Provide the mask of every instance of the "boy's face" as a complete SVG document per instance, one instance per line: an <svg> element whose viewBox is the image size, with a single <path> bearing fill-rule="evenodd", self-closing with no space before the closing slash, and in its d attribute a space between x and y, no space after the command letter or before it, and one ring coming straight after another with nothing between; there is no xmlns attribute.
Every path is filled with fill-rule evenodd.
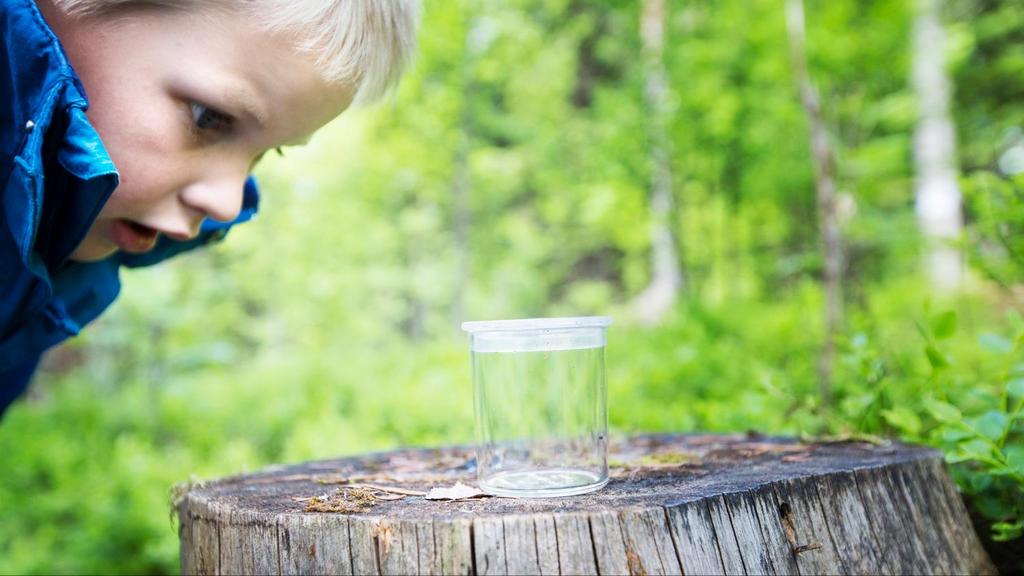
<svg viewBox="0 0 1024 576"><path fill-rule="evenodd" d="M89 116L118 169L122 181L71 258L81 261L99 260L118 250L137 254L152 249L160 233L180 240L195 236L204 217L229 222L240 212L244 182L258 159L269 149L301 141L349 106L353 89L326 83L315 68L312 56L296 52L288 41L260 30L249 16L213 9L191 12L149 8L105 18L70 19L40 0L42 10L61 40L90 100Z"/></svg>

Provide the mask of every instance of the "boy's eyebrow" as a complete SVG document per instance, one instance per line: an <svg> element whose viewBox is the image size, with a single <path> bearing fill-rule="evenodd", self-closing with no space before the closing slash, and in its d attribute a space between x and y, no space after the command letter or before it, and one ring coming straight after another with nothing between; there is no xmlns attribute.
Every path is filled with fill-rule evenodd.
<svg viewBox="0 0 1024 576"><path fill-rule="evenodd" d="M225 91L229 101L234 102L244 114L252 118L261 130L266 128L270 119L264 100L258 96L258 92L252 89L252 85L243 80L239 80L237 84L233 84ZM312 135L308 134L283 143L280 146L304 146L308 144Z"/></svg>
<svg viewBox="0 0 1024 576"><path fill-rule="evenodd" d="M263 100L257 96L257 94L245 81L241 81L236 84L232 84L225 92L229 102L234 102L244 114L250 117L261 129L265 128L269 119L266 107Z"/></svg>

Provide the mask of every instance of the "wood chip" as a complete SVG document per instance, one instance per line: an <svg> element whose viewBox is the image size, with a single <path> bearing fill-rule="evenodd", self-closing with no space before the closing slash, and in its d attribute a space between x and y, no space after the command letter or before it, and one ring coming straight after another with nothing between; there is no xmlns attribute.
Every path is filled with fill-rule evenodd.
<svg viewBox="0 0 1024 576"><path fill-rule="evenodd" d="M477 488L469 486L460 482L451 487L436 487L431 489L424 497L428 500L460 500L484 497L487 495Z"/></svg>
<svg viewBox="0 0 1024 576"><path fill-rule="evenodd" d="M376 492L383 492L388 494L406 496L427 496L426 492L416 490L372 484L349 484L348 486L352 488L364 488ZM388 498L383 498L379 495L375 494L378 498L385 499L390 499Z"/></svg>

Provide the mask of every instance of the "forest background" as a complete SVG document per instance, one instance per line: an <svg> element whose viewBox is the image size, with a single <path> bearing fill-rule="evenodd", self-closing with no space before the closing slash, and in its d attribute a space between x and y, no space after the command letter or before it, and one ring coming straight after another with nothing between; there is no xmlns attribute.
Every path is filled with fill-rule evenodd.
<svg viewBox="0 0 1024 576"><path fill-rule="evenodd" d="M381 106L346 113L303 148L288 149L257 169L265 195L259 219L232 232L225 243L159 267L124 273L124 293L112 311L80 337L51 354L30 392L0 421L0 573L176 573L177 529L168 517L170 488L176 482L246 472L268 465L394 448L471 442L473 427L469 356L458 322L469 319L601 314L615 316L607 357L611 427L619 435L641 431L758 432L823 437L890 437L942 447L999 563L1019 570L1024 501L1024 287L1024 4L1008 0L807 0L803 23L795 0L426 0L419 60L395 97ZM957 216L937 227L926 218L946 206ZM947 196L924 192L929 181Z"/></svg>

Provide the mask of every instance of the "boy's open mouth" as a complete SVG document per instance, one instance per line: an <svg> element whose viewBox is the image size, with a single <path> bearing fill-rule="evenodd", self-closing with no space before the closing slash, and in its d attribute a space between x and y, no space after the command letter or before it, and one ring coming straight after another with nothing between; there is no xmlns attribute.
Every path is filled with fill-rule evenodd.
<svg viewBox="0 0 1024 576"><path fill-rule="evenodd" d="M112 237L116 245L124 252L136 254L147 252L155 245L159 235L159 231L134 221L119 219L113 223L111 230Z"/></svg>

